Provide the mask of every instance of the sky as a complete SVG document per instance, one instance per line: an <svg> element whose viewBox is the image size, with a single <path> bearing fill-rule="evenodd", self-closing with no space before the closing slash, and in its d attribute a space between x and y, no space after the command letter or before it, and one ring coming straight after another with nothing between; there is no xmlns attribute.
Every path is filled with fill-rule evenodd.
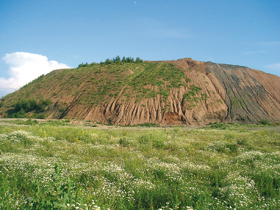
<svg viewBox="0 0 280 210"><path fill-rule="evenodd" d="M112 58L117 56L138 57L144 60L176 60L182 58L192 58L199 61L208 61L245 66L280 76L280 0L274 0L191 0L104 0L100 1L90 0L0 0L0 98L16 90L41 75L56 69L77 67L81 63L88 63L104 61L108 58Z"/></svg>

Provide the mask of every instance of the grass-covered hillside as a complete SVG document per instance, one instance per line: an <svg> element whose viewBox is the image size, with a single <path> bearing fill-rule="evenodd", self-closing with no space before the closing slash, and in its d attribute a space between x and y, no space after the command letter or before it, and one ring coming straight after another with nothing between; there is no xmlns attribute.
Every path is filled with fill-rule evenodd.
<svg viewBox="0 0 280 210"><path fill-rule="evenodd" d="M280 138L279 127L233 125L218 124L198 129L187 129L183 127L164 128L114 127L107 129L93 128L69 125L69 121L47 121L39 122L31 120L27 121L15 121L11 124L4 125L2 120L0 127L0 209L7 209L130 209L280 209L280 199Z"/></svg>

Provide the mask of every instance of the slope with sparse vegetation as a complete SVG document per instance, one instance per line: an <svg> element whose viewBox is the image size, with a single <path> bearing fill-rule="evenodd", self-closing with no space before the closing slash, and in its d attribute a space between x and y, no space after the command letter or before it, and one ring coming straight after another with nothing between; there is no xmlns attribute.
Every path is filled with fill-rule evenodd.
<svg viewBox="0 0 280 210"><path fill-rule="evenodd" d="M209 62L198 62L191 59L181 59L177 61L144 61L139 58L123 57L118 56L113 59L108 59L104 62L98 63L83 63L74 69L57 70L40 77L13 93L8 95L0 100L0 116L7 117L59 118L82 119L111 124L130 125L149 123L178 125L182 124L201 125L213 122L235 122L254 123L264 120L271 122L280 121L280 77L266 74L262 72L238 66L217 64Z"/></svg>

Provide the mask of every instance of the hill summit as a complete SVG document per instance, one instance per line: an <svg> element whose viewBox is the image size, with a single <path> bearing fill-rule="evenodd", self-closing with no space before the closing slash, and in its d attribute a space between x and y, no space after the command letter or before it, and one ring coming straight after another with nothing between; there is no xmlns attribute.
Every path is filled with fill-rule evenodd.
<svg viewBox="0 0 280 210"><path fill-rule="evenodd" d="M78 68L56 70L46 75L43 75L15 92L6 96L0 100L0 117L20 117L25 116L52 119L63 118L88 120L107 124L130 125L153 123L164 125L203 125L212 122L230 122L255 123L261 120L280 122L280 77L241 66L196 61L190 58L168 61L144 61L140 59L122 58L111 60L107 59L104 63L81 64Z"/></svg>

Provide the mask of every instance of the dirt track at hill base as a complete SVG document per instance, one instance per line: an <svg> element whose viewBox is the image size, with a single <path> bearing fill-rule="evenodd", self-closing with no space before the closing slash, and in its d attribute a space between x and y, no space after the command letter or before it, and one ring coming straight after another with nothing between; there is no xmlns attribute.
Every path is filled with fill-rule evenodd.
<svg viewBox="0 0 280 210"><path fill-rule="evenodd" d="M209 127L210 126L185 126L187 125L179 126L171 126L151 127L147 127L137 126L133 127L125 126L118 126L98 125L97 127L93 127L88 125L84 125L87 123L84 121L76 121L80 123L81 124L72 124L62 126L64 127L81 127L84 129L102 129L106 130L113 129L140 130L161 129L172 129L177 128L186 130L197 129L201 129ZM264 130L270 132L275 132L280 133L280 126L270 127L252 127L244 125L245 126L239 127L241 128L237 127L236 129L243 129L247 130L256 131ZM27 121L29 119L18 119L0 118L0 126L28 126L30 125L18 124L14 123L14 121L19 120ZM51 120L39 119L38 122L47 122ZM59 120L55 120L53 121L57 121Z"/></svg>

